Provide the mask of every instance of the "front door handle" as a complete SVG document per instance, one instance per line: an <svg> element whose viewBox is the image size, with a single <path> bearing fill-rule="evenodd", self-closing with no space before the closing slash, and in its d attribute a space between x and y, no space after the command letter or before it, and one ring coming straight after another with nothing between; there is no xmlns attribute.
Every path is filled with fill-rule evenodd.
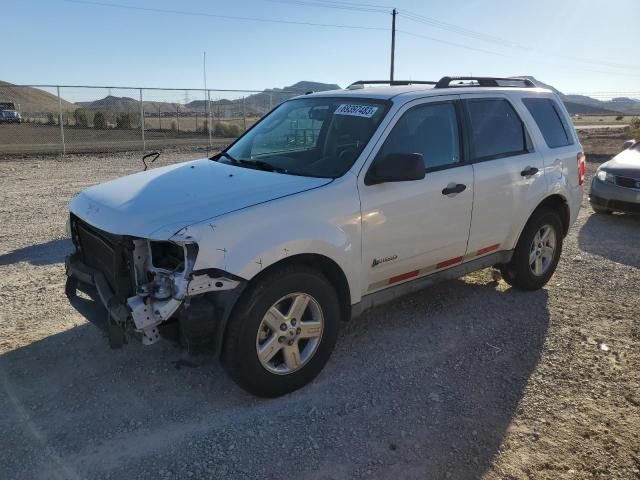
<svg viewBox="0 0 640 480"><path fill-rule="evenodd" d="M521 176L526 177L531 176L535 174L539 171L538 168L534 167L527 167L527 168L520 172Z"/></svg>
<svg viewBox="0 0 640 480"><path fill-rule="evenodd" d="M462 184L449 184L447 187L442 190L442 194L445 195L455 194L463 192L466 188L466 185Z"/></svg>

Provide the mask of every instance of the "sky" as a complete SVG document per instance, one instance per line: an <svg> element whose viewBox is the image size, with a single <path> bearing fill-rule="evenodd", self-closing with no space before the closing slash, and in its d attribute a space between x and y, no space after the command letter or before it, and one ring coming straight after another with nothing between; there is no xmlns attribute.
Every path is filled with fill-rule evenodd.
<svg viewBox="0 0 640 480"><path fill-rule="evenodd" d="M232 2L196 0L0 0L3 39L0 43L0 80L18 84L115 85L147 87L203 88L203 51L207 52L207 82L209 88L258 90L290 85L302 79L337 84L343 87L358 79L387 79L389 75L391 8L397 7L395 79L436 80L445 75L474 75L497 76L532 75L566 93L586 93L596 97L629 96L640 97L639 28L640 0L538 0L534 1L488 0L427 1L423 0L236 0ZM184 98L184 91L165 94ZM340 25L340 28L309 24ZM278 20L274 22L245 19Z"/></svg>

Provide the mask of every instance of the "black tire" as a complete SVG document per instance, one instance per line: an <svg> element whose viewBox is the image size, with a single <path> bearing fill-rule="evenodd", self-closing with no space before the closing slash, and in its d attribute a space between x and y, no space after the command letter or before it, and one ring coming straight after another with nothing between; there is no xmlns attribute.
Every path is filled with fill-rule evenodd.
<svg viewBox="0 0 640 480"><path fill-rule="evenodd" d="M591 204L591 206L593 210L596 214L611 214L612 212L611 210L603 207L598 206Z"/></svg>
<svg viewBox="0 0 640 480"><path fill-rule="evenodd" d="M499 266L503 278L509 285L522 290L536 290L541 288L547 283L554 273L562 251L563 235L563 227L560 217L555 211L544 209L535 212L527 223L516 246L512 259L509 263ZM535 236L546 224L554 229L556 244L552 260L545 272L540 275L535 275L529 263L529 250Z"/></svg>
<svg viewBox="0 0 640 480"><path fill-rule="evenodd" d="M288 265L270 272L248 288L234 309L227 327L223 349L222 361L226 371L237 384L252 394L262 397L277 397L298 389L313 380L326 364L335 345L339 328L341 310L337 294L325 276L310 267L302 265ZM260 362L256 349L256 338L263 318L268 309L281 298L295 292L301 292L312 296L320 306L324 320L322 335L314 353L306 363L296 371L282 375L270 372Z"/></svg>

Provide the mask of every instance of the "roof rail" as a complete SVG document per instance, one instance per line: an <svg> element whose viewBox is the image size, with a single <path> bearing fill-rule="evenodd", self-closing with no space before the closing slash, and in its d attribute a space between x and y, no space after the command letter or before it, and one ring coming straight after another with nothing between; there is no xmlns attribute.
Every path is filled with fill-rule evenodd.
<svg viewBox="0 0 640 480"><path fill-rule="evenodd" d="M526 78L516 77L476 77L470 76L454 77L444 76L436 83L434 88L449 88L481 86L482 87L516 87L519 85L501 85L500 82L510 83L517 82L522 82L522 87L533 88L537 87L534 82ZM468 81L477 82L477 85L473 84L466 84L450 85L450 83L456 81Z"/></svg>
<svg viewBox="0 0 640 480"><path fill-rule="evenodd" d="M405 80L359 80L354 82L347 87L347 89L355 89L364 88L364 85L379 85L402 86L418 84L436 85L435 81L406 80Z"/></svg>

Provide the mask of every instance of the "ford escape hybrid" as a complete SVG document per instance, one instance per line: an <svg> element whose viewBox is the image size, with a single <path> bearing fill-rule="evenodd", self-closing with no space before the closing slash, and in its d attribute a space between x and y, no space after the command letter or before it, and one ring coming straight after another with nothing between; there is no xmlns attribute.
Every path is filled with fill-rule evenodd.
<svg viewBox="0 0 640 480"><path fill-rule="evenodd" d="M565 235L576 218L581 202L586 160L560 98L525 79L446 77L437 82L357 82L346 89L299 96L278 106L228 148L213 157L145 171L88 188L70 202L70 226L75 252L66 259L68 297L80 289L100 300L108 310L109 336L113 348L133 336L150 345L171 332L189 348L197 346L218 352L228 373L245 389L260 396L277 396L305 385L320 372L334 347L340 322L409 291L494 265L513 288L537 290L547 283L556 268Z"/></svg>

